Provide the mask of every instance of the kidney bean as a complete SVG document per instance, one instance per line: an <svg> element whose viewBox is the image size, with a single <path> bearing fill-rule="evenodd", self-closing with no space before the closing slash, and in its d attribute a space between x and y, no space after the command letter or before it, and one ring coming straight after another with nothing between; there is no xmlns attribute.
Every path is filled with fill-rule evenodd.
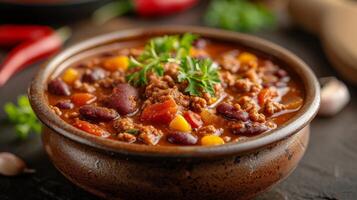
<svg viewBox="0 0 357 200"><path fill-rule="evenodd" d="M177 132L172 132L167 135L167 140L171 143L175 144L188 145L192 145L196 144L198 140L196 136L192 135L191 133Z"/></svg>
<svg viewBox="0 0 357 200"><path fill-rule="evenodd" d="M56 108L57 107L61 109L70 109L74 108L74 104L69 101L60 101L56 104Z"/></svg>
<svg viewBox="0 0 357 200"><path fill-rule="evenodd" d="M216 108L217 113L221 115L225 118L229 120L240 120L245 122L246 121L249 119L249 115L247 112L240 110L236 109L234 106L227 103L220 103Z"/></svg>
<svg viewBox="0 0 357 200"><path fill-rule="evenodd" d="M113 91L112 95L108 97L105 101L106 106L107 106L114 109L122 115L126 115L131 113L137 110L138 106L138 102L139 96L137 89L130 85L125 83L121 83L123 84L118 84L113 90Z"/></svg>
<svg viewBox="0 0 357 200"><path fill-rule="evenodd" d="M53 79L55 80L51 80L48 84L48 92L55 95L65 96L69 96L71 94L69 86L63 81L60 79Z"/></svg>
<svg viewBox="0 0 357 200"><path fill-rule="evenodd" d="M81 79L82 79L83 82L94 83L94 82L102 79L105 78L106 74L104 70L100 68L97 67L91 70L86 70L84 74L83 74Z"/></svg>
<svg viewBox="0 0 357 200"><path fill-rule="evenodd" d="M269 130L270 128L268 127L264 124L262 124L254 122L255 123L251 123L245 124L245 126L241 128L233 129L232 128L232 133L238 135L245 135L247 136L256 135L260 134Z"/></svg>
<svg viewBox="0 0 357 200"><path fill-rule="evenodd" d="M115 110L102 107L95 106L91 105L84 105L86 106L82 106L79 110L80 115L86 119L91 120L98 122L101 121L101 122L114 120L115 119L119 116L117 112Z"/></svg>

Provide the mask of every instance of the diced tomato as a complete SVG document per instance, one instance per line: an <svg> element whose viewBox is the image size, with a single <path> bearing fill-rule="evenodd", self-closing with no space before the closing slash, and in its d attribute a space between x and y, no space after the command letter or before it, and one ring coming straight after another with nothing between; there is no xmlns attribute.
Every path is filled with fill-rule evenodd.
<svg viewBox="0 0 357 200"><path fill-rule="evenodd" d="M71 98L72 102L77 106L80 106L92 103L96 100L96 96L92 94L88 93L75 93L77 94L73 94Z"/></svg>
<svg viewBox="0 0 357 200"><path fill-rule="evenodd" d="M212 124L216 122L218 118L217 115L216 115L210 111L206 109L203 109L201 113L200 112L200 116L203 122L207 125Z"/></svg>
<svg viewBox="0 0 357 200"><path fill-rule="evenodd" d="M200 128L203 124L203 120L202 122L201 117L200 115L195 113L191 111L188 111L183 114L184 117L191 126L193 128Z"/></svg>
<svg viewBox="0 0 357 200"><path fill-rule="evenodd" d="M142 121L146 121L154 123L163 123L167 124L171 122L171 121L175 116L177 112L178 108L176 102L172 99L165 101L161 103L158 103L147 106L143 111L141 115L141 119Z"/></svg>
<svg viewBox="0 0 357 200"><path fill-rule="evenodd" d="M272 99L278 96L278 92L276 90L269 88L265 88L263 89L262 89L258 95L258 102L260 106L264 106L267 101L268 100Z"/></svg>
<svg viewBox="0 0 357 200"><path fill-rule="evenodd" d="M77 128L94 135L104 137L108 137L110 135L109 133L98 126L94 124L92 124L88 122L77 119L76 119L74 123L72 125L76 127Z"/></svg>

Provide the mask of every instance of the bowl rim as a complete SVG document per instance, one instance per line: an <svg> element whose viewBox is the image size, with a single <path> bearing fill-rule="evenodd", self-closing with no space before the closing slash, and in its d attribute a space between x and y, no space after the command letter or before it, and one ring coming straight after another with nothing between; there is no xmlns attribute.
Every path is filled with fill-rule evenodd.
<svg viewBox="0 0 357 200"><path fill-rule="evenodd" d="M286 49L263 39L246 34L196 26L176 26L159 26L148 28L137 28L119 31L95 37L79 43L66 49L52 59L42 67L32 81L28 93L29 99L32 107L35 113L43 124L53 131L73 141L87 145L101 150L108 151L125 155L155 157L171 157L175 158L196 157L212 157L236 154L254 150L279 141L296 133L311 122L318 110L320 101L319 86L317 79L312 71L302 60ZM305 99L303 105L293 118L278 128L263 134L254 137L243 142L229 143L223 145L206 147L200 146L152 146L137 144L130 144L114 140L110 140L89 134L70 125L55 114L51 110L47 103L44 93L47 80L57 66L75 55L84 51L115 42L129 40L137 37L168 34L181 34L187 32L198 34L207 38L229 41L236 43L270 56L282 61L288 63L287 68L292 69L302 81L305 92Z"/></svg>

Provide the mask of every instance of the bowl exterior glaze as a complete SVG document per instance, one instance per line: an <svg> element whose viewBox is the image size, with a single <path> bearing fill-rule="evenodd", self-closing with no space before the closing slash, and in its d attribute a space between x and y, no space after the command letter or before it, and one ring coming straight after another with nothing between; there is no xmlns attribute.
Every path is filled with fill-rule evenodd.
<svg viewBox="0 0 357 200"><path fill-rule="evenodd" d="M43 141L45 149L53 163L60 172L71 181L80 187L94 194L107 199L223 199L227 200L234 199L249 199L268 189L288 176L295 168L305 152L309 137L309 126L283 140L254 151L218 158L194 159L190 158L170 159L164 158L150 159L121 155L111 152L101 151L95 148L75 142L46 128L43 133Z"/></svg>

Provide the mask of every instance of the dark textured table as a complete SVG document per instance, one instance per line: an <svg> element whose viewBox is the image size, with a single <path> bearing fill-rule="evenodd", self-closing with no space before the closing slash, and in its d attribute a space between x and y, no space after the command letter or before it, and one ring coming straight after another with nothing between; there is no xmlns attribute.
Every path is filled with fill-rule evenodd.
<svg viewBox="0 0 357 200"><path fill-rule="evenodd" d="M306 154L297 168L285 181L256 199L323 199L328 200L357 199L357 89L349 86L353 99L343 111L333 118L316 118L311 124L311 140ZM39 135L32 135L27 141L18 141L11 128L4 122L5 114L0 109L0 151L7 151L12 152L24 158L30 167L36 169L36 174L23 175L16 177L6 177L0 176L0 200L13 199L39 199L62 200L92 199L96 198L75 186L65 179L52 165L43 151ZM318 77L327 76L337 76L324 55L317 38L298 30L284 27L272 32L265 32L257 35L276 43L290 50L307 62L311 67ZM132 17L124 17L113 21L101 27L97 27L87 21L78 21L70 24L74 30L74 34L68 45L70 45L97 34L124 29L131 27L138 27L162 24L186 24L201 25L200 17L204 7L199 6L188 12L173 16L151 21L139 19ZM28 84L41 63L39 63L14 76L7 85L0 89L0 107L3 107L4 103L10 101L15 101L18 95L26 93ZM5 52L0 50L0 61Z"/></svg>

